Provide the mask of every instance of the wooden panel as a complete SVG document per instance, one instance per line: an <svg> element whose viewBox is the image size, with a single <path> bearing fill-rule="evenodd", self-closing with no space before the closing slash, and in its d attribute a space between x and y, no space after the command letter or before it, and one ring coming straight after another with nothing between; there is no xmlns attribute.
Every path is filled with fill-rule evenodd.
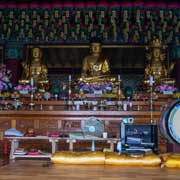
<svg viewBox="0 0 180 180"><path fill-rule="evenodd" d="M5 118L3 121L3 117L0 121L0 130L2 131L10 128L11 126L11 120L10 122L9 117L6 121Z"/></svg>
<svg viewBox="0 0 180 180"><path fill-rule="evenodd" d="M39 129L40 125L39 120L34 120L34 127L35 129Z"/></svg>
<svg viewBox="0 0 180 180"><path fill-rule="evenodd" d="M24 119L15 118L17 119L16 122L16 128L21 131L24 132L26 132L28 128L33 128L34 126L34 121L33 120L25 121L24 120Z"/></svg>

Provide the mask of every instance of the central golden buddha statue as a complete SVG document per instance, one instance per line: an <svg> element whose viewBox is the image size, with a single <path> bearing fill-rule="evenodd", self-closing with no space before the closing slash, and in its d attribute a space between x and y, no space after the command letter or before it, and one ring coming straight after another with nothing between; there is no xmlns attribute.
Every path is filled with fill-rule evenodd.
<svg viewBox="0 0 180 180"><path fill-rule="evenodd" d="M48 88L49 84L49 81L47 77L47 67L43 64L41 63L42 53L40 49L41 48L33 48L32 51L32 60L30 64L26 63L27 62L22 62L23 70L22 77L19 83L23 84L24 83L30 83L30 79L33 79L35 83L35 85L37 85L40 91L44 91Z"/></svg>
<svg viewBox="0 0 180 180"><path fill-rule="evenodd" d="M111 76L110 75L110 71L109 62L108 58L107 58L101 54L102 50L101 43L97 42L92 42L90 47L91 51L91 54L87 55L83 60L82 70L81 75L80 81L87 82L94 82L111 81L115 81L115 78Z"/></svg>

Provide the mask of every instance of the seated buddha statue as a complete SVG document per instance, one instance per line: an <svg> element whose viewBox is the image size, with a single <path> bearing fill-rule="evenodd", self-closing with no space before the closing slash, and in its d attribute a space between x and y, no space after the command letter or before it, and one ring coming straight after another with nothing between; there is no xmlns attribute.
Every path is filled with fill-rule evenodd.
<svg viewBox="0 0 180 180"><path fill-rule="evenodd" d="M147 58L148 62L145 69L145 82L148 81L149 77L152 76L154 77L155 83L156 84L164 83L173 84L175 80L168 78L168 72L164 62L165 60L165 53L163 52L164 46L162 43L162 41L156 38L157 39L154 39L150 45L150 46L147 47L148 50L150 50L147 54Z"/></svg>
<svg viewBox="0 0 180 180"><path fill-rule="evenodd" d="M33 48L32 51L32 61L30 67L30 74L31 78L34 78L37 82L37 80L41 73L41 67L42 69L41 60L42 54L40 49L38 48Z"/></svg>
<svg viewBox="0 0 180 180"><path fill-rule="evenodd" d="M93 82L110 81L114 81L115 79L110 74L110 69L109 62L108 58L107 58L101 54L102 49L101 44L102 43L96 42L92 42L90 47L91 51L91 53L84 58L83 61L81 76L80 80L84 82Z"/></svg>
<svg viewBox="0 0 180 180"><path fill-rule="evenodd" d="M35 85L37 85L41 91L45 91L45 90L48 86L49 85L49 81L47 77L47 67L43 64L41 62L42 54L40 48L33 48L32 51L32 60L30 64L26 63L27 62L22 62L23 70L22 77L19 83L21 83L21 84L25 82L25 83L29 83L32 78L34 79Z"/></svg>

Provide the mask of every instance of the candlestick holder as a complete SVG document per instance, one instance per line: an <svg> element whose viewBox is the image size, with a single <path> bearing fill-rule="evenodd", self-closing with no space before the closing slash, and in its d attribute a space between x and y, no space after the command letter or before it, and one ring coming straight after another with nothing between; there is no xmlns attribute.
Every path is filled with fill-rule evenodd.
<svg viewBox="0 0 180 180"><path fill-rule="evenodd" d="M121 82L120 75L118 75L118 94L117 92L118 96L118 101L117 106L118 104L118 110L121 110L122 102L121 101L121 97L120 99L121 95L121 86L120 88Z"/></svg>
<svg viewBox="0 0 180 180"><path fill-rule="evenodd" d="M150 88L150 121L152 125L154 123L153 114L153 85L154 83L153 76L150 76L149 82Z"/></svg>
<svg viewBox="0 0 180 180"><path fill-rule="evenodd" d="M30 110L34 110L35 103L34 102L34 95L35 89L32 85L30 93L30 100L29 107L30 105Z"/></svg>
<svg viewBox="0 0 180 180"><path fill-rule="evenodd" d="M68 110L71 110L71 103L72 105L71 100L71 94L72 92L71 87L71 83L72 79L71 81L71 75L69 75L68 88Z"/></svg>

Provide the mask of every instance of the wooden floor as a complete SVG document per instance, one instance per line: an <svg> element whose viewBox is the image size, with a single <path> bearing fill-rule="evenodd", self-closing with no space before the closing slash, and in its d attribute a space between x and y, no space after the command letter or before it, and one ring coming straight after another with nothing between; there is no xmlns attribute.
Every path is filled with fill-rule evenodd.
<svg viewBox="0 0 180 180"><path fill-rule="evenodd" d="M10 162L9 164L5 164L0 167L0 180L62 180L118 180L180 180L180 169L171 169L156 167L151 168L143 167L121 167L115 166L93 165L49 165L47 161L37 160L17 160L14 162Z"/></svg>

